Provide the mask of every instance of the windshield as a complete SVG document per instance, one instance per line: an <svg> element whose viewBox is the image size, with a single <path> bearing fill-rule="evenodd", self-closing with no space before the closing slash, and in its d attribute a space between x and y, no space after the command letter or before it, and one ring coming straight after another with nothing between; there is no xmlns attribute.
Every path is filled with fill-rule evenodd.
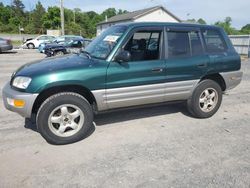
<svg viewBox="0 0 250 188"><path fill-rule="evenodd" d="M97 58L100 59L106 59L110 53L119 41L121 37L125 32L127 30L127 26L112 26L99 35L97 38L86 47L85 51L87 51L91 57Z"/></svg>

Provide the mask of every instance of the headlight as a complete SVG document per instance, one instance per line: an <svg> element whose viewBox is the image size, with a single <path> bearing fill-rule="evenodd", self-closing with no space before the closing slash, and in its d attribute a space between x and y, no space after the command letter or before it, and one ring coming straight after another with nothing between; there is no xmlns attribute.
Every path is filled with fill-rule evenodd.
<svg viewBox="0 0 250 188"><path fill-rule="evenodd" d="M17 87L15 88L26 89L28 87L32 79L28 77L19 76L15 78L12 83L12 86Z"/></svg>

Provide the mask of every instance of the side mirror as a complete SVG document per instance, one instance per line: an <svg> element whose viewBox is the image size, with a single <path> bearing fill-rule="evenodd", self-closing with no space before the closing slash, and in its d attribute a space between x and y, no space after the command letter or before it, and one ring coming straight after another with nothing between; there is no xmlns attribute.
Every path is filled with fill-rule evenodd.
<svg viewBox="0 0 250 188"><path fill-rule="evenodd" d="M125 62L129 62L131 59L131 55L129 51L123 50L121 51L116 55L115 60L116 61L120 63Z"/></svg>

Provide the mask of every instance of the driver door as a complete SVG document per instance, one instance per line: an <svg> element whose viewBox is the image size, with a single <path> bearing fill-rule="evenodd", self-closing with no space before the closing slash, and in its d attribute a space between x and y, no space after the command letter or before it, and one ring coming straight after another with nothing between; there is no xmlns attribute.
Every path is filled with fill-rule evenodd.
<svg viewBox="0 0 250 188"><path fill-rule="evenodd" d="M106 87L106 102L109 108L115 108L138 105L161 102L164 101L164 83L166 80L165 63L163 55L164 37L163 27L142 27L136 29L131 32L125 40L121 48L117 51L125 50L131 53L131 60L127 62L120 63L115 61L110 62L109 66L107 70Z"/></svg>

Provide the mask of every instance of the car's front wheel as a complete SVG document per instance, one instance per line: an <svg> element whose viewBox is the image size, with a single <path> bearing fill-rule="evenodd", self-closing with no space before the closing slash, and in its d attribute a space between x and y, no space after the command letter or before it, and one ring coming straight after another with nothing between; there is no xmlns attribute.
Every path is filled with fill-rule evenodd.
<svg viewBox="0 0 250 188"><path fill-rule="evenodd" d="M56 53L55 51L55 56L63 56L64 54L64 52L62 51L57 51Z"/></svg>
<svg viewBox="0 0 250 188"><path fill-rule="evenodd" d="M27 45L28 49L34 49L35 47L36 46L32 43L30 43Z"/></svg>
<svg viewBox="0 0 250 188"><path fill-rule="evenodd" d="M63 92L65 93L60 93L52 96L47 99L41 106L37 114L37 121L36 119L38 129L40 133L49 143L59 145L64 144L68 144L79 141L85 137L93 124L93 114L92 109L89 103L85 98L78 94L70 92Z"/></svg>
<svg viewBox="0 0 250 188"><path fill-rule="evenodd" d="M195 117L200 118L208 118L214 115L218 110L221 104L222 98L222 90L219 84L212 80L207 79L200 82L193 92L192 96L187 102L188 109L191 114Z"/></svg>

